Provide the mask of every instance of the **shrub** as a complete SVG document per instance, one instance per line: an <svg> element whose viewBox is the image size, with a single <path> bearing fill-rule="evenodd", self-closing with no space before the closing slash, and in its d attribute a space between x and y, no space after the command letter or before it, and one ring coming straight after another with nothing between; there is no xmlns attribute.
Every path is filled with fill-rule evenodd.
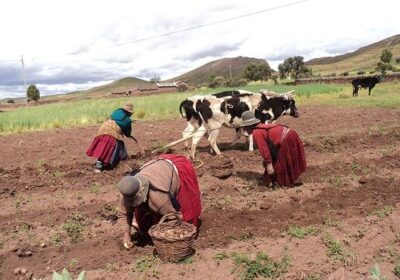
<svg viewBox="0 0 400 280"><path fill-rule="evenodd" d="M188 90L188 84L183 82L181 82L180 84L179 82L178 88L178 92L183 92L187 90Z"/></svg>
<svg viewBox="0 0 400 280"><path fill-rule="evenodd" d="M332 77L336 77L337 74L334 72L332 73L331 73L327 76Z"/></svg>
<svg viewBox="0 0 400 280"><path fill-rule="evenodd" d="M226 82L226 86L231 87L239 87L247 85L247 80L245 79L228 79Z"/></svg>
<svg viewBox="0 0 400 280"><path fill-rule="evenodd" d="M344 72L339 75L341 76L348 76L349 74L349 72Z"/></svg>
<svg viewBox="0 0 400 280"><path fill-rule="evenodd" d="M238 79L238 86L246 86L248 84L248 80L244 78L240 78L242 79Z"/></svg>
<svg viewBox="0 0 400 280"><path fill-rule="evenodd" d="M210 88L216 88L224 86L226 83L225 78L222 76L216 76L213 80L209 85Z"/></svg>
<svg viewBox="0 0 400 280"><path fill-rule="evenodd" d="M369 71L369 74L373 74L377 72L374 70L371 71Z"/></svg>
<svg viewBox="0 0 400 280"><path fill-rule="evenodd" d="M367 72L360 70L362 71L358 71L357 74L358 75L363 75Z"/></svg>
<svg viewBox="0 0 400 280"><path fill-rule="evenodd" d="M400 57L399 57L395 59L396 64L400 64Z"/></svg>
<svg viewBox="0 0 400 280"><path fill-rule="evenodd" d="M8 99L7 102L8 103L13 104L16 102L12 99Z"/></svg>
<svg viewBox="0 0 400 280"><path fill-rule="evenodd" d="M145 111L143 109L139 109L141 110L137 111L137 113L135 114L137 118L144 118L145 116Z"/></svg>
<svg viewBox="0 0 400 280"><path fill-rule="evenodd" d="M383 63L390 63L391 59L392 59L393 55L391 51L387 49L383 49L381 54L380 59Z"/></svg>
<svg viewBox="0 0 400 280"><path fill-rule="evenodd" d="M279 84L278 83L277 79L278 81L278 75L277 74L273 74L271 77L271 78L274 82L275 85Z"/></svg>

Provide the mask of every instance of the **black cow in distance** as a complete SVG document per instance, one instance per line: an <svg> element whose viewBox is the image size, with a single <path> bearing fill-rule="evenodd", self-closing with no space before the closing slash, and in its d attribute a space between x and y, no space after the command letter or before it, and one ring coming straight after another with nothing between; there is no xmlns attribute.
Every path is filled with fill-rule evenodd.
<svg viewBox="0 0 400 280"><path fill-rule="evenodd" d="M358 92L360 88L368 88L369 90L368 96L369 94L370 96L371 91L375 86L376 84L380 82L380 79L377 77L364 77L362 78L357 78L352 81L353 89L353 96L358 96Z"/></svg>

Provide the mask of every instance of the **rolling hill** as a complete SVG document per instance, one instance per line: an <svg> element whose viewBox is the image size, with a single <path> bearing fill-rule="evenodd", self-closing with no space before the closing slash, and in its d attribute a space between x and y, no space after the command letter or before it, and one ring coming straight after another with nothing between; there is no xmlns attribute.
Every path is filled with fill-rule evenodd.
<svg viewBox="0 0 400 280"><path fill-rule="evenodd" d="M213 73L217 76L224 76L225 78L229 78L231 74L230 71L232 72L232 78L239 78L242 76L245 69L248 65L252 63L256 64L261 63L265 63L267 60L254 58L246 57L239 56L234 58L224 58L212 61L189 72L183 74L177 77L167 80L168 81L184 81L189 84L198 86L203 84L208 83L209 74Z"/></svg>
<svg viewBox="0 0 400 280"><path fill-rule="evenodd" d="M192 85L198 86L208 82L208 78L211 73L213 73L217 76L223 76L229 79L231 70L232 74L232 78L237 78L241 77L245 68L252 63L266 63L264 59L251 58L247 57L237 57L235 58L224 58L210 62L191 71L174 78L164 81L166 82L181 81L185 81ZM146 87L152 84L148 81L133 77L126 77L105 85L100 86L89 89L90 90L69 93L68 96L88 96L97 97L104 96L112 92L126 91L138 87Z"/></svg>
<svg viewBox="0 0 400 280"><path fill-rule="evenodd" d="M103 96L112 92L124 91L132 89L138 87L145 87L150 85L152 84L148 81L141 79L133 77L127 77L120 79L105 85L100 86L92 88L88 90L76 92L69 93L68 95L82 95L99 96Z"/></svg>
<svg viewBox="0 0 400 280"><path fill-rule="evenodd" d="M380 56L383 49L389 49L393 54L392 63L395 64L394 60L400 56L400 34L396 35L366 46L362 47L355 51L336 56L311 59L305 64L313 69L313 74L319 74L324 75L332 73L336 73L337 75L344 72L370 71L375 69L376 64L380 61Z"/></svg>

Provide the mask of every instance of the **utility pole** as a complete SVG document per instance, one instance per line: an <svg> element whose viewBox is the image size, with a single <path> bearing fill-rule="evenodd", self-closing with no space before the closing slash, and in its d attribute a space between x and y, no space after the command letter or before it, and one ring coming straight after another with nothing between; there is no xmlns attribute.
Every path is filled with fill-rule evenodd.
<svg viewBox="0 0 400 280"><path fill-rule="evenodd" d="M231 61L230 59L229 64L230 76L230 80L232 80L232 74L231 65Z"/></svg>
<svg viewBox="0 0 400 280"><path fill-rule="evenodd" d="M25 73L24 64L24 59L22 54L21 56L21 61L22 73L24 84L24 89L26 93L26 106L28 106L28 95L26 85Z"/></svg>

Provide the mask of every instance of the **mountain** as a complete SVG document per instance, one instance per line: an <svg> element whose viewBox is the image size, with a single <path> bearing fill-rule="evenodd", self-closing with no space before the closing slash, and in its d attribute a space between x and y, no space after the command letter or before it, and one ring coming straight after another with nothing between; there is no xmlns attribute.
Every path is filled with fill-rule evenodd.
<svg viewBox="0 0 400 280"><path fill-rule="evenodd" d="M208 83L208 79L211 73L213 73L217 76L224 76L225 78L229 78L232 72L232 78L241 78L245 69L249 64L254 63L256 64L261 63L266 63L266 60L254 58L246 57L239 56L234 58L224 58L213 61L206 64L172 79L167 80L168 82L177 81L184 81L191 85L195 85L196 86Z"/></svg>
<svg viewBox="0 0 400 280"><path fill-rule="evenodd" d="M395 64L395 59L400 57L400 34L393 36L360 48L355 51L336 56L316 58L310 60L305 63L308 66L312 68L314 75L320 73L323 75L331 73L339 74L344 72L359 71L370 71L375 69L375 67L380 60L380 56L383 49L389 49L393 54L392 63Z"/></svg>

